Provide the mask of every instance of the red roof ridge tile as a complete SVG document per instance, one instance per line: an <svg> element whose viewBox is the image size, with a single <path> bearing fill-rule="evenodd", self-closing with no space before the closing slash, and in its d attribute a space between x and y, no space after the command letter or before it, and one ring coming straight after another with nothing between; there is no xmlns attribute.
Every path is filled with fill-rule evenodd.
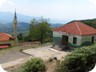
<svg viewBox="0 0 96 72"><path fill-rule="evenodd" d="M82 33L76 21L75 23L80 33L81 36L82 34Z"/></svg>

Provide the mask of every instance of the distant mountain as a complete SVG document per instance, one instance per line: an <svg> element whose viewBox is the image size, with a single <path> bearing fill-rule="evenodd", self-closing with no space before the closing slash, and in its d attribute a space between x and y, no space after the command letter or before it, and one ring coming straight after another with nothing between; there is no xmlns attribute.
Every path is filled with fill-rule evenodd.
<svg viewBox="0 0 96 72"><path fill-rule="evenodd" d="M0 32L4 32L11 33L14 31L13 28L13 23L9 23L5 24L0 23ZM17 29L18 32L23 32L27 30L29 30L30 24L29 23L21 22L19 24L18 22Z"/></svg>
<svg viewBox="0 0 96 72"><path fill-rule="evenodd" d="M14 31L13 28L13 23L9 23L5 24L0 23L0 32L4 32L11 33ZM30 23L23 22L19 22L17 26L17 31L19 32L23 32L28 31L30 27ZM64 24L58 24L60 23L56 24L50 24L51 28L55 28L63 25Z"/></svg>
<svg viewBox="0 0 96 72"><path fill-rule="evenodd" d="M13 19L14 19L14 13L10 13L10 12L0 12L0 32L7 32L7 33L10 33L11 32L12 33L13 32ZM26 15L19 14L17 13L17 19L18 19L18 27L17 28L19 28L17 29L18 32L23 32L27 30L28 31L30 26L30 23L32 19L36 18L35 19L40 19L40 17L32 17L32 16L26 16ZM62 20L49 20L52 28L55 28L61 26L62 24L61 23L63 23L64 25L65 21L62 21ZM59 23L58 22L59 22ZM64 22L64 23L63 23Z"/></svg>
<svg viewBox="0 0 96 72"><path fill-rule="evenodd" d="M52 29L53 28L56 28L62 26L64 24L57 23L55 24L51 24Z"/></svg>
<svg viewBox="0 0 96 72"><path fill-rule="evenodd" d="M8 23L13 22L14 17L14 13L6 12L0 12L0 23L4 23L4 24ZM34 18L39 19L39 17L33 17L20 14L17 14L18 20L18 22L25 22L30 23L30 21Z"/></svg>
<svg viewBox="0 0 96 72"><path fill-rule="evenodd" d="M0 10L0 23L3 23L4 24L13 22L14 17L14 13L8 12L1 12ZM19 14L17 13L18 22L23 22L30 23L31 20L35 18L36 19L40 19L41 17L27 16L28 15ZM49 22L52 23L63 23L63 24L69 21L67 20L60 20L50 19Z"/></svg>

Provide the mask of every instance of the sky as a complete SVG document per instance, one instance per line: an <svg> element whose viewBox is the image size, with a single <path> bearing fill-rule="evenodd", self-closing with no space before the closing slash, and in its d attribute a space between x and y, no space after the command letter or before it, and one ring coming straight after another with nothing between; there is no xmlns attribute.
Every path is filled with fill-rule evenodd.
<svg viewBox="0 0 96 72"><path fill-rule="evenodd" d="M44 16L42 17L58 20L78 20L87 19L96 18L96 0L0 0L0 11L8 12L12 12L12 14L15 10L16 8L17 13L23 14L25 15L39 17Z"/></svg>

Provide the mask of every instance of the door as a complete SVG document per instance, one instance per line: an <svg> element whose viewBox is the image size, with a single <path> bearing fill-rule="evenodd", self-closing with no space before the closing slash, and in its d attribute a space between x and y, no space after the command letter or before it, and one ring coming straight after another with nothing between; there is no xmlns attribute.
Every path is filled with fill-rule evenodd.
<svg viewBox="0 0 96 72"><path fill-rule="evenodd" d="M62 45L68 45L68 36L64 35L62 35Z"/></svg>

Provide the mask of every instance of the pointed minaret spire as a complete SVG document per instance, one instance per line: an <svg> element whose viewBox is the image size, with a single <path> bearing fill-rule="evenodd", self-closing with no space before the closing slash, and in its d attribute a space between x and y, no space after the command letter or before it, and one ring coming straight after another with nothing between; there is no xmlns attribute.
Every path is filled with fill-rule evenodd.
<svg viewBox="0 0 96 72"><path fill-rule="evenodd" d="M17 19L16 9L15 12L14 19Z"/></svg>
<svg viewBox="0 0 96 72"><path fill-rule="evenodd" d="M14 45L17 46L18 45L17 32L17 22L18 24L17 18L16 11L15 9L14 19L13 24L14 22L14 36L15 40Z"/></svg>

